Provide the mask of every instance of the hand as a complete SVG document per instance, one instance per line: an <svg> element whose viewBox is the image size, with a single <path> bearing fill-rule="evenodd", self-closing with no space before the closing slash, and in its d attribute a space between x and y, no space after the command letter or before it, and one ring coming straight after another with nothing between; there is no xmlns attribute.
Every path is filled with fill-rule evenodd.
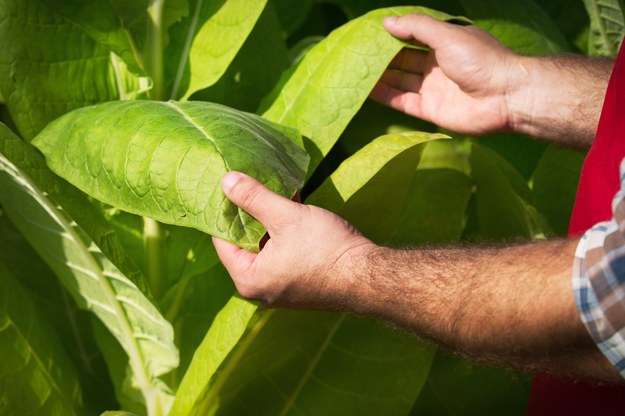
<svg viewBox="0 0 625 416"><path fill-rule="evenodd" d="M400 17L389 17L384 20L384 27L389 33L398 38L412 41L415 45L429 47L428 51L406 48L401 51L392 62L371 94L373 99L406 113L460 133L480 135L500 131L510 130L511 118L506 97L515 83L511 73L518 70L518 56L485 31L473 26L461 26L440 21L425 15L412 14Z"/></svg>
<svg viewBox="0 0 625 416"><path fill-rule="evenodd" d="M291 201L274 193L253 178L238 172L230 172L221 180L225 195L234 203L260 221L267 229L270 237L259 253L250 253L228 242L215 238L213 240L218 255L233 279L239 293L246 298L262 301L265 305L298 308L335 310L344 309L350 298L351 283L359 267L366 263L362 260L374 245L343 219L324 209Z"/></svg>

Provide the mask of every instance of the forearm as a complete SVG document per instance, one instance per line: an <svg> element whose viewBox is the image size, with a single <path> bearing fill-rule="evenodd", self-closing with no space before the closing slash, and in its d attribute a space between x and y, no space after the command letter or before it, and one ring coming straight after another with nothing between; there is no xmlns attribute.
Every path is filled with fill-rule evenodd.
<svg viewBox="0 0 625 416"><path fill-rule="evenodd" d="M594 138L607 86L614 61L606 58L589 58L571 55L548 57L521 57L511 70L514 71L507 96L510 129L517 132L544 139L563 145L583 149L589 148Z"/></svg>
<svg viewBox="0 0 625 416"><path fill-rule="evenodd" d="M445 348L484 362L526 370L539 370L589 377L602 380L619 380L619 377L591 340L579 318L571 289L571 270L577 240L561 240L505 247L424 249L410 250L377 249L368 254L365 268L350 285L353 289L351 307L354 312L376 316L400 326Z"/></svg>

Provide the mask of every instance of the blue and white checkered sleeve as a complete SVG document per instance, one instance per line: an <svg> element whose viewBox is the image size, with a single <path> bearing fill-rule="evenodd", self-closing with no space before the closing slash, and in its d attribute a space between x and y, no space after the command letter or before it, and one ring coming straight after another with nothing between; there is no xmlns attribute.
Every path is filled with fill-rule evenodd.
<svg viewBox="0 0 625 416"><path fill-rule="evenodd" d="M625 378L625 159L621 164L621 188L612 201L613 217L610 221L599 223L586 232L580 241L576 251L573 272L573 289L581 319L599 348L621 374Z"/></svg>

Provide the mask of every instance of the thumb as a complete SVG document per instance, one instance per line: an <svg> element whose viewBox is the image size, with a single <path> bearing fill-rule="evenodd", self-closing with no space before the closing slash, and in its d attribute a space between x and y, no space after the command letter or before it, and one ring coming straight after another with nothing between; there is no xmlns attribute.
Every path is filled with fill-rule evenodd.
<svg viewBox="0 0 625 416"><path fill-rule="evenodd" d="M257 255L256 253L251 253L229 242L220 239L216 237L212 237L213 244L218 255L223 264L231 276L236 277L246 273L252 265Z"/></svg>
<svg viewBox="0 0 625 416"><path fill-rule="evenodd" d="M222 178L222 187L225 194L233 203L245 211L263 224L271 234L275 229L276 220L297 215L298 204L273 192L255 179L249 176L239 172L229 172Z"/></svg>

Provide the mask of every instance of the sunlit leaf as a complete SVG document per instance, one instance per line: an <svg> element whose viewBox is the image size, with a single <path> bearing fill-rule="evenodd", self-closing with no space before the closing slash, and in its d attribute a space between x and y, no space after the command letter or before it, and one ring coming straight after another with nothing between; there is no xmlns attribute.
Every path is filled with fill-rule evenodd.
<svg viewBox="0 0 625 416"><path fill-rule="evenodd" d="M128 355L131 382L142 394L149 410L156 406L166 408L170 401L168 388L157 377L178 366L178 355L173 340L173 330L150 301L143 294L134 283L124 276L116 266L107 259L89 237L40 189L36 183L4 155L0 153L0 200L3 209L39 254L56 274L80 307L92 311L116 338ZM11 134L0 124L0 141L11 140Z"/></svg>
<svg viewBox="0 0 625 416"><path fill-rule="evenodd" d="M257 116L212 103L136 101L106 103L74 111L51 124L33 142L44 154L51 169L85 192L104 202L129 212L153 218L162 222L193 227L255 251L265 231L262 225L228 201L221 189L221 177L230 170L242 171L256 178L275 191L291 198L302 185L309 157L293 142L300 137L295 131L277 126Z"/></svg>
<svg viewBox="0 0 625 416"><path fill-rule="evenodd" d="M255 304L238 297L234 296L218 314L201 344L196 351L190 366L181 382L170 416L202 415L209 414L216 410L216 403L213 397L220 389L214 385L220 381L215 381L217 371L224 361L236 347L245 352L245 341L240 342L257 308ZM252 327L251 331L257 331L263 326L258 324Z"/></svg>
<svg viewBox="0 0 625 416"><path fill-rule="evenodd" d="M0 414L7 415L35 414L58 415L78 415L83 414L81 389L75 367L55 334L48 325L45 317L38 313L28 295L11 274L5 269L4 265L0 262L0 349Z"/></svg>
<svg viewBox="0 0 625 416"><path fill-rule="evenodd" d="M172 28L172 44L170 48L171 56L178 58L168 60L169 74L173 82L171 98L176 99L181 98L186 99L195 92L210 86L217 82L227 69L253 28L265 5L267 0L223 0L217 1L195 0L190 2L190 15L180 23Z"/></svg>
<svg viewBox="0 0 625 416"><path fill-rule="evenodd" d="M351 119L361 106L391 60L405 44L390 35L382 27L382 19L386 16L422 12L446 20L453 19L450 15L419 7L397 7L377 10L349 22L334 31L322 41L310 50L294 71L288 71L282 79L261 105L263 116L269 120L296 128L306 139L306 148L311 156L311 164L309 172L313 171L335 143Z"/></svg>
<svg viewBox="0 0 625 416"><path fill-rule="evenodd" d="M288 67L288 56L285 42L283 41L275 11L270 3L265 8L248 37L226 71L215 84L192 95L190 100L197 100L215 102L236 108L240 110L254 112L262 99L278 81L283 70Z"/></svg>

